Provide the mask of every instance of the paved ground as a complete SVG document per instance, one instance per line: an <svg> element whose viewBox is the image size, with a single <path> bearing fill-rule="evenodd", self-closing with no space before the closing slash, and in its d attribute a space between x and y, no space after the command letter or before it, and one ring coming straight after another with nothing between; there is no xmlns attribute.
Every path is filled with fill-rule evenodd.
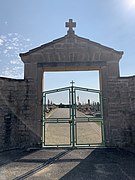
<svg viewBox="0 0 135 180"><path fill-rule="evenodd" d="M33 180L55 180L59 179L64 180L106 180L135 180L135 154L131 152L125 150L113 149L42 149L35 151L29 151L29 152L17 150L7 151L0 154L0 180L20 180L24 179Z"/></svg>
<svg viewBox="0 0 135 180"><path fill-rule="evenodd" d="M49 123L46 123L45 126L45 145L62 145L60 144L70 145L70 137L72 132L69 132L73 129L69 127L72 125L70 124L68 119L65 119L65 123L57 123L56 117L57 118L69 118L70 116L69 108L57 108L53 110L48 114L48 118L55 118L56 123L53 123L51 122L55 120L49 119L49 120L47 119ZM77 118L74 120L76 121L75 130L74 130L75 132L74 139L76 139L77 144L101 144L102 142L102 134L101 123L99 122L89 122L85 121L79 122ZM84 113L77 111L76 113L77 117L82 117L80 118L87 117Z"/></svg>

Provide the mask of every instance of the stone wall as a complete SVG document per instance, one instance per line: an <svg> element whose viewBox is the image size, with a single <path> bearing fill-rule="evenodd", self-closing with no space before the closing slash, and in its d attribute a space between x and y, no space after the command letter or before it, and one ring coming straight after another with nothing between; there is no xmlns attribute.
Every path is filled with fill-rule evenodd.
<svg viewBox="0 0 135 180"><path fill-rule="evenodd" d="M108 142L109 140L108 146L120 146L118 147L130 146L135 145L135 76L131 76L133 77L123 77L116 79L109 79L108 86L108 113L107 126L109 133Z"/></svg>
<svg viewBox="0 0 135 180"><path fill-rule="evenodd" d="M41 137L40 132L42 131L37 128L37 123L42 129L41 123L41 119L37 121L36 115L37 113L36 104L37 98L36 91L34 88L34 82L31 80L18 80L6 78L0 78L0 151L9 149L14 148L20 148L41 147ZM107 99L108 109L104 110L107 111L107 118L105 121L105 134L107 134L106 141L106 146L120 147L131 146L135 145L135 76L130 77L112 78L109 78L108 84L108 91L106 101Z"/></svg>
<svg viewBox="0 0 135 180"><path fill-rule="evenodd" d="M14 148L25 148L35 146L33 147L37 146L37 137L34 125L34 123L32 123L35 110L34 108L35 100L35 93L33 88L33 84L31 81L23 80L18 80L6 78L0 78L0 150L4 150Z"/></svg>

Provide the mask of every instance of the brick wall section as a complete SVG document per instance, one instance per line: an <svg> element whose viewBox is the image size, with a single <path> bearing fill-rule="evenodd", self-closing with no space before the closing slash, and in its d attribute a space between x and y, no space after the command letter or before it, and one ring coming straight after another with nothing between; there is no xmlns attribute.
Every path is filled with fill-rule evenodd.
<svg viewBox="0 0 135 180"><path fill-rule="evenodd" d="M131 77L114 79L109 79L108 86L108 114L107 127L110 135L109 138L109 146L117 146L121 147L135 145L135 76Z"/></svg>
<svg viewBox="0 0 135 180"><path fill-rule="evenodd" d="M34 96L35 98L35 93L33 87L33 83L30 81L22 80L18 80L6 78L0 78L0 150L4 150L14 148L25 148L35 146L33 147L37 146L36 141L37 143L37 138L35 130L34 123L32 123L35 110L34 107L35 101Z"/></svg>

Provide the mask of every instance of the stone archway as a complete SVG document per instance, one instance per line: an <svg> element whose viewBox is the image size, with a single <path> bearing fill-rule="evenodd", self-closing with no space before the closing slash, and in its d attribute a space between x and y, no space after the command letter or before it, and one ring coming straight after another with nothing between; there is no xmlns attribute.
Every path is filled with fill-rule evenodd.
<svg viewBox="0 0 135 180"><path fill-rule="evenodd" d="M55 40L49 43L43 45L37 48L30 50L29 52L20 54L21 59L24 63L24 78L28 80L31 84L31 86L34 90L35 93L34 98L34 103L32 111L33 116L32 118L33 124L31 125L33 130L37 132L38 137L37 138L37 144L40 143L42 134L42 89L43 73L51 71L83 71L98 70L100 77L100 88L102 92L103 96L103 103L105 127L105 131L106 139L105 138L106 145L110 145L110 133L108 113L108 92L109 88L108 83L111 78L115 79L119 77L119 61L122 56L123 52L121 51L117 51L111 48L106 47L100 44L78 36L73 32L73 27L75 27L75 23L70 19L68 23L66 23L66 27L70 27L67 33L68 34L63 37Z"/></svg>

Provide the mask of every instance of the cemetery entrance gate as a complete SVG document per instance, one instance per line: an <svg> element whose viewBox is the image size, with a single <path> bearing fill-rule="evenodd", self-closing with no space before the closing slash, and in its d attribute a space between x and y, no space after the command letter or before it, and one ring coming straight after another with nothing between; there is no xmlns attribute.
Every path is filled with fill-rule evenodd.
<svg viewBox="0 0 135 180"><path fill-rule="evenodd" d="M104 146L104 124L103 120L102 101L102 95L101 91L93 89L86 88L73 86L72 82L72 86L56 89L51 90L43 92L43 122L42 145L44 147L81 147L100 146Z"/></svg>

